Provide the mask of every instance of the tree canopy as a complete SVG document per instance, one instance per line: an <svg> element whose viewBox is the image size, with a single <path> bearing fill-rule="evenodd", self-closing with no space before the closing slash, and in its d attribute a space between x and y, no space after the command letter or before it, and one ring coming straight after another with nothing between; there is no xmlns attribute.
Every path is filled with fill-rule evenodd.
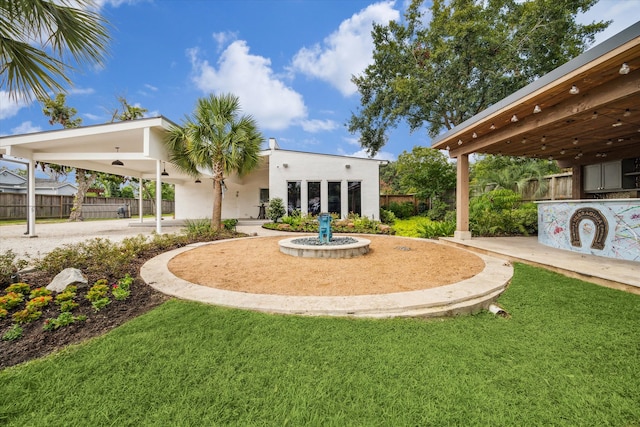
<svg viewBox="0 0 640 427"><path fill-rule="evenodd" d="M446 156L441 152L432 148L415 146L410 153L405 151L399 155L398 159L395 163L402 190L406 193L414 194L421 199L442 199L445 194L455 188L456 182L456 173L454 165L448 162Z"/></svg>
<svg viewBox="0 0 640 427"><path fill-rule="evenodd" d="M391 22L387 25L375 25L372 33L374 44L373 63L366 68L363 74L352 78L361 96L361 108L351 116L348 125L350 132L360 134L360 143L372 155L378 152L387 141L387 131L403 120L407 122L412 132L426 126L431 137L454 127L520 88L561 65L584 51L594 40L594 35L605 28L609 22L596 22L584 26L575 22L577 13L588 11L598 0L486 0L434 0L428 14L423 5L424 0L413 0L406 12L404 22ZM431 14L431 20L426 22L425 16Z"/></svg>
<svg viewBox="0 0 640 427"><path fill-rule="evenodd" d="M75 65L85 62L99 65L104 57L109 39L106 20L96 12L91 10L95 3L90 0L0 0L0 87L6 87L12 99L48 98L48 91L63 92L65 84L70 84L69 72Z"/></svg>

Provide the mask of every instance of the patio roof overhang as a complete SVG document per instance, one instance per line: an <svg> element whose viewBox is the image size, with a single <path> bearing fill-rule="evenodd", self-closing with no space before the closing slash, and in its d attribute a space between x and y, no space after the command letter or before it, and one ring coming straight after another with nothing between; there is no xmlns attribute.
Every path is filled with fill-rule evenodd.
<svg viewBox="0 0 640 427"><path fill-rule="evenodd" d="M162 161L168 176L163 176L163 182L178 183L193 179L187 175L180 173L169 161L169 155L164 143L164 136L173 123L163 116L159 117L97 125L71 129L65 129L4 137L0 138L0 152L9 156L32 160L38 162L44 162L120 175L153 180L156 176L158 160ZM116 159L123 162L125 166L116 166L111 163Z"/></svg>
<svg viewBox="0 0 640 427"><path fill-rule="evenodd" d="M557 160L561 167L571 167L618 159L640 156L640 21L620 33L525 87L435 139L431 147L438 149L447 149L452 158L473 153L497 154ZM580 92L574 94L569 91L575 85ZM628 68L628 73L620 70L624 63ZM518 121L512 121L514 114Z"/></svg>

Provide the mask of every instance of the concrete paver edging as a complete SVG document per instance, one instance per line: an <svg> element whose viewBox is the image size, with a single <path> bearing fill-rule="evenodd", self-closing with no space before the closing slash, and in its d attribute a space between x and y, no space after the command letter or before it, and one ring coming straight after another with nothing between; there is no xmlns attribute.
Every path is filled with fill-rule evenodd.
<svg viewBox="0 0 640 427"><path fill-rule="evenodd" d="M486 308L505 290L513 275L513 268L509 262L493 257L473 253L484 261L485 267L483 271L471 278L457 283L424 290L374 295L340 296L303 296L255 294L218 289L191 283L172 274L168 268L169 261L177 255L203 245L214 244L222 242L209 242L190 245L161 254L145 263L140 271L141 278L149 285L161 292L178 298L216 305L274 313L326 316L343 316L380 318L389 317L427 317L444 316L476 311L482 308ZM261 237L249 237L255 239Z"/></svg>

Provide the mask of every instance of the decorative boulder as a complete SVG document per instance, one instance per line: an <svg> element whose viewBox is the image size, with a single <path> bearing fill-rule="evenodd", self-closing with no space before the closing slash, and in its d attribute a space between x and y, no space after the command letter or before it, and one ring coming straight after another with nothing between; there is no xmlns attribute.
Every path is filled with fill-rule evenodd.
<svg viewBox="0 0 640 427"><path fill-rule="evenodd" d="M87 278L83 276L80 270L75 268L66 268L56 275L50 284L45 288L53 292L61 292L65 290L68 285L75 284L88 284Z"/></svg>

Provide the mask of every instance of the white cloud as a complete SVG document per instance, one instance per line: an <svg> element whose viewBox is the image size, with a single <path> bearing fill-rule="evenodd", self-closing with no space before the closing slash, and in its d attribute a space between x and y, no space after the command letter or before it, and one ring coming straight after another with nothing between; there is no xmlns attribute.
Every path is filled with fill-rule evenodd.
<svg viewBox="0 0 640 427"><path fill-rule="evenodd" d="M345 96L353 95L356 91L356 87L351 81L352 75L359 75L372 61L373 44L371 33L374 23L385 24L392 20L399 20L400 12L393 8L396 1L386 1L373 4L341 23L339 29L324 39L322 45L317 44L309 48L303 48L293 57L293 68L300 73L326 81L335 87Z"/></svg>
<svg viewBox="0 0 640 427"><path fill-rule="evenodd" d="M237 40L237 33L233 32L225 31L227 32L216 32L212 34L212 38L216 41L217 46L217 50L220 51L231 41Z"/></svg>
<svg viewBox="0 0 640 427"><path fill-rule="evenodd" d="M104 117L97 115L89 113L85 113L82 115L92 121L96 121L100 119L104 119Z"/></svg>
<svg viewBox="0 0 640 427"><path fill-rule="evenodd" d="M100 9L107 5L111 6L116 8L124 4L129 5L131 5L143 2L149 2L152 0L96 0L95 5Z"/></svg>
<svg viewBox="0 0 640 427"><path fill-rule="evenodd" d="M14 135L18 135L23 134L39 132L42 130L39 126L34 126L31 121L26 121L11 129L11 133Z"/></svg>
<svg viewBox="0 0 640 427"><path fill-rule="evenodd" d="M361 158L371 158L368 154L365 149L362 149L352 153L346 153L343 149L338 149L338 154L345 156ZM380 151L372 158L374 159L380 160L395 161L397 156L390 152Z"/></svg>
<svg viewBox="0 0 640 427"><path fill-rule="evenodd" d="M335 121L331 120L324 120L314 119L312 120L302 120L300 123L304 131L312 133L316 133L322 131L330 131L335 129L339 126Z"/></svg>
<svg viewBox="0 0 640 427"><path fill-rule="evenodd" d="M251 55L245 41L239 40L230 44L223 52L218 60L217 67L210 65L208 61L200 58L200 51L196 48L187 50L187 54L191 58L193 73L193 81L200 90L206 93L232 93L239 97L243 113L252 115L257 121L260 128L275 130L281 130L307 117L307 110L301 94L286 85L274 75L270 60L261 56Z"/></svg>
<svg viewBox="0 0 640 427"><path fill-rule="evenodd" d="M154 92L158 91L158 88L150 84L144 84L144 88L145 87L150 90Z"/></svg>
<svg viewBox="0 0 640 427"><path fill-rule="evenodd" d="M9 91L0 91L0 120L12 117L16 115L19 111L21 109L29 105L29 101L24 98L20 98L16 100L10 97Z"/></svg>
<svg viewBox="0 0 640 427"><path fill-rule="evenodd" d="M69 90L69 94L74 95L90 95L95 93L95 89L91 88L72 88Z"/></svg>

